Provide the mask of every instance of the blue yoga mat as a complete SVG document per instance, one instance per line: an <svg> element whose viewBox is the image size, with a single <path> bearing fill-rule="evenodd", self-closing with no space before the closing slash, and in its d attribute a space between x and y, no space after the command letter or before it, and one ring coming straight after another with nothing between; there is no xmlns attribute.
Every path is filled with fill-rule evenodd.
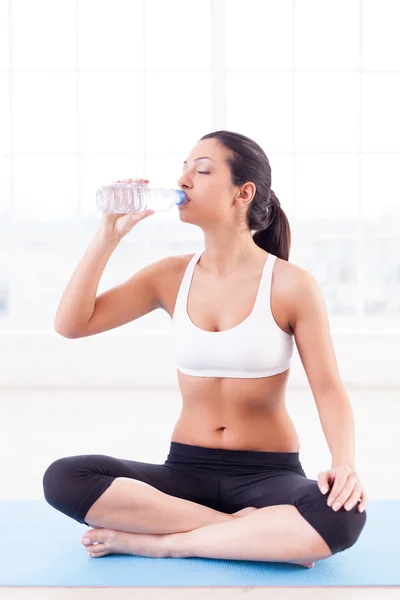
<svg viewBox="0 0 400 600"><path fill-rule="evenodd" d="M2 533L0 547L0 586L122 586L160 587L265 586L391 586L400 585L400 500L369 500L367 507L367 522L356 544L350 548L329 558L318 561L312 569L285 563L199 558L154 558L126 555L109 555L99 558L90 558L81 545L81 536L88 528L52 508L45 500L16 500L12 501L0 501L0 520Z"/></svg>

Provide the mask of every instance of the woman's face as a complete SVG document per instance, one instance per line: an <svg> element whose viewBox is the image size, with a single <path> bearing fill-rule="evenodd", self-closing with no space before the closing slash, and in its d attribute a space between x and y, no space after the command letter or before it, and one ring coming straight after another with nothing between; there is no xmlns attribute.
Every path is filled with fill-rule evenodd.
<svg viewBox="0 0 400 600"><path fill-rule="evenodd" d="M232 209L233 199L236 188L232 186L230 170L225 161L225 153L223 148L215 138L201 141L193 148L182 167L182 174L177 183L188 195L190 202L181 208L178 208L181 219L199 225L226 221L229 213Z"/></svg>

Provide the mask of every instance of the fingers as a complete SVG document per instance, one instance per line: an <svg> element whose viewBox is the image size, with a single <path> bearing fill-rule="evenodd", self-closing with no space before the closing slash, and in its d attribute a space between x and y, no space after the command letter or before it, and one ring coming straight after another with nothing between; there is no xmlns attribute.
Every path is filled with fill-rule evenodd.
<svg viewBox="0 0 400 600"><path fill-rule="evenodd" d="M354 488L356 477L347 474L342 471L337 473L335 479L331 492L327 501L328 506L332 506L333 502L339 499L339 494L344 491L345 498L347 499L346 491L348 490L351 492ZM348 487L350 483L350 488ZM351 481L349 482L350 477ZM344 486L347 484L347 487Z"/></svg>
<svg viewBox="0 0 400 600"><path fill-rule="evenodd" d="M149 182L149 180L142 178L137 178L135 179L131 178L127 178L122 180L122 183L129 183L133 182L142 183L144 184Z"/></svg>
<svg viewBox="0 0 400 600"><path fill-rule="evenodd" d="M362 486L359 482L354 488L353 492L347 500L348 501L344 500L345 504L344 505L345 510L350 510L354 508L357 504L359 500L362 493Z"/></svg>
<svg viewBox="0 0 400 600"><path fill-rule="evenodd" d="M322 494L326 494L329 490L329 486L327 474L326 472L323 472L318 475L318 482L319 490L320 488Z"/></svg>
<svg viewBox="0 0 400 600"><path fill-rule="evenodd" d="M335 495L333 493L333 489L328 501L328 506L332 506L333 510L337 511L355 494L356 497L359 498L362 487L357 480L357 475L353 474L347 477L345 484L342 488L339 494Z"/></svg>
<svg viewBox="0 0 400 600"><path fill-rule="evenodd" d="M360 513L365 510L367 496L357 473L349 467L343 468L341 467L333 470L323 472L318 475L318 487L324 495L328 489L332 478L333 480L333 485L327 501L327 505L332 508L335 512L344 506L345 510L352 510L358 504L357 508Z"/></svg>
<svg viewBox="0 0 400 600"><path fill-rule="evenodd" d="M146 184L150 182L149 181L148 179L140 178L132 179L134 178L126 178L122 180L114 180L111 182L116 183L129 183L133 182Z"/></svg>
<svg viewBox="0 0 400 600"><path fill-rule="evenodd" d="M367 498L367 494L363 491L361 494L361 501L358 506L358 510L359 512L363 512L365 510L366 506Z"/></svg>

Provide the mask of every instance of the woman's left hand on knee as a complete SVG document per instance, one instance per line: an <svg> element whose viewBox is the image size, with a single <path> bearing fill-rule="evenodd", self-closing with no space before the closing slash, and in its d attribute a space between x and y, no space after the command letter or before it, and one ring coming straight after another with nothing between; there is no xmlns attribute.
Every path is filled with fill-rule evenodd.
<svg viewBox="0 0 400 600"><path fill-rule="evenodd" d="M346 510L350 510L356 505L359 500L358 511L361 512L366 508L367 496L362 483L356 471L347 465L340 465L334 467L327 471L319 473L318 478L318 486L322 493L326 493L329 488L329 484L333 482L333 486L328 498L327 504L337 511L343 506ZM326 491L322 490L325 486Z"/></svg>

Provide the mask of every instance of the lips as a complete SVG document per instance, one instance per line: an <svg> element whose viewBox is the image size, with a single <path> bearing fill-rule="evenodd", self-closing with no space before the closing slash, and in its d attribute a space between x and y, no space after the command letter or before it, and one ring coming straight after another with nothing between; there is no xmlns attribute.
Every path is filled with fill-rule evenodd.
<svg viewBox="0 0 400 600"><path fill-rule="evenodd" d="M185 201L181 204L180 205L180 206L184 206L188 204L191 200L191 199L187 194L185 191L186 197Z"/></svg>

